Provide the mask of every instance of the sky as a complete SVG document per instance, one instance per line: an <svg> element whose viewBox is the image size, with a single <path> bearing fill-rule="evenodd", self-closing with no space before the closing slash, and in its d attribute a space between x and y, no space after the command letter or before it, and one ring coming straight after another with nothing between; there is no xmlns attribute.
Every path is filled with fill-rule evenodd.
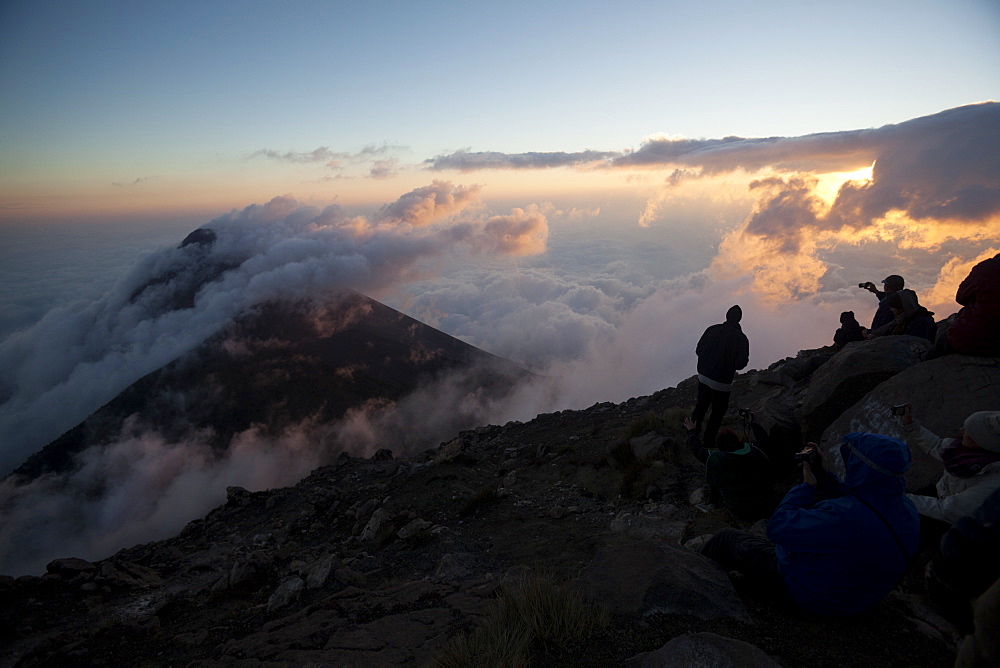
<svg viewBox="0 0 1000 668"><path fill-rule="evenodd" d="M1000 3L992 2L573 2L62 2L4 0L0 10L0 476L138 379L194 347L243 310L263 301L359 290L441 330L540 373L545 380L482 410L483 424L528 419L538 413L649 394L694 375L694 347L701 332L739 302L755 368L831 342L842 310L853 310L866 326L877 304L858 284L900 273L939 319L957 310L954 290L973 265L1000 252L1000 91ZM7 520L0 534L0 571L30 572L57 555L98 558L132 542L169 535L222 500L226 484L256 489L293 483L318 460L302 430L268 442L244 433L220 462L198 442L168 442L152 431L85 458L73 480L22 488L0 485ZM199 293L194 309L166 311L155 296L133 301L136 286L193 258L178 242L202 225L220 234L212 257L240 267ZM357 419L342 429L352 451L365 455L383 443L398 418ZM430 409L463 400L427 391L404 408L436 424ZM61 516L75 521L41 535L23 533ZM96 486L112 491L96 500L85 495Z"/></svg>

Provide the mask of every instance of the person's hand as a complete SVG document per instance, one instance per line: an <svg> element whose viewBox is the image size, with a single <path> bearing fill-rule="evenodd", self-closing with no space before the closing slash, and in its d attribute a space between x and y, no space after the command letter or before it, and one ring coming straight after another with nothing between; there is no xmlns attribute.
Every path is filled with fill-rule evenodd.
<svg viewBox="0 0 1000 668"><path fill-rule="evenodd" d="M812 486L816 487L818 483L817 479L811 470L810 464L807 462L803 462L803 482Z"/></svg>
<svg viewBox="0 0 1000 668"><path fill-rule="evenodd" d="M695 429L695 424L693 420L689 417L685 417L683 421L683 425L687 430L691 430Z"/></svg>
<svg viewBox="0 0 1000 668"><path fill-rule="evenodd" d="M868 340L872 339L873 337L870 330L863 328L862 329L862 334L865 339Z"/></svg>
<svg viewBox="0 0 1000 668"><path fill-rule="evenodd" d="M913 405L908 402L904 404L904 411L901 417L902 423L907 426L911 425L914 421L913 412Z"/></svg>

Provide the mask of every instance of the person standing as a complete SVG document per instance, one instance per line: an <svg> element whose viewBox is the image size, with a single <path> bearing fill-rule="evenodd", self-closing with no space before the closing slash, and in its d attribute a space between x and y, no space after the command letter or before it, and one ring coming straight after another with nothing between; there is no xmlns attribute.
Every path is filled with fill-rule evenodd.
<svg viewBox="0 0 1000 668"><path fill-rule="evenodd" d="M704 446L710 448L714 446L716 437L729 404L732 381L737 371L745 368L749 361L749 343L739 324L742 317L742 310L737 304L727 310L725 322L708 327L697 344L698 399L692 415L696 432L700 431L702 422L710 408L710 415L705 427Z"/></svg>

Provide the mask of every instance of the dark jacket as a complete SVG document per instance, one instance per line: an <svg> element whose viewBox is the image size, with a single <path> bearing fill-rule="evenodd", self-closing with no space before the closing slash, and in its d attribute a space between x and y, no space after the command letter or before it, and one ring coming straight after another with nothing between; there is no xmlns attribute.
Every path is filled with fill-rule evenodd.
<svg viewBox="0 0 1000 668"><path fill-rule="evenodd" d="M736 451L728 451L721 449L707 449L703 447L696 430L689 430L687 441L689 449L695 458L706 465L706 481L710 489L710 503L723 504L740 519L755 520L769 516L776 504L773 486L775 475L775 467L763 451L754 445L748 444Z"/></svg>
<svg viewBox="0 0 1000 668"><path fill-rule="evenodd" d="M875 330L888 324L894 320L894 315L886 302L886 298L888 293L880 291L873 292L879 300L879 303L875 314L874 314L870 330Z"/></svg>
<svg viewBox="0 0 1000 668"><path fill-rule="evenodd" d="M928 589L936 603L945 609L946 615L964 631L968 631L971 626L971 614L970 601L981 595L1000 575L1000 489L992 493L971 515L959 518L942 537L939 552L932 560L927 571L928 579Z"/></svg>
<svg viewBox="0 0 1000 668"><path fill-rule="evenodd" d="M903 289L893 293L899 298L903 313L897 316L893 313L889 304L889 294L880 303L880 311L883 304L889 312L889 320L880 326L876 327L873 321L873 327L869 334L873 336L880 336L907 333L906 328L913 319L926 315L931 317L933 314L920 305L916 294L913 290Z"/></svg>
<svg viewBox="0 0 1000 668"><path fill-rule="evenodd" d="M749 343L738 322L728 321L711 326L704 332L697 345L696 351L698 358L697 372L719 383L728 384L732 382L736 371L746 367L749 360Z"/></svg>
<svg viewBox="0 0 1000 668"><path fill-rule="evenodd" d="M816 487L804 483L791 488L768 522L768 536L775 543L779 569L790 595L804 610L824 615L848 615L862 612L882 600L895 586L908 566L910 557L916 552L919 535L919 516L912 502L904 496L904 474L910 463L909 449L898 440L877 434L853 433L845 436L841 448L846 464L845 481L829 492L842 495L820 501ZM850 451L852 446L860 455Z"/></svg>
<svg viewBox="0 0 1000 668"><path fill-rule="evenodd" d="M1000 254L991 258L977 264L959 286L956 296L956 301L963 306L947 332L948 341L958 353L982 356L1000 356Z"/></svg>
<svg viewBox="0 0 1000 668"><path fill-rule="evenodd" d="M855 318L853 312L848 311L841 314L841 322L842 326L835 332L834 339L835 346L839 349L844 347L847 343L857 341L863 341L864 339L862 328Z"/></svg>

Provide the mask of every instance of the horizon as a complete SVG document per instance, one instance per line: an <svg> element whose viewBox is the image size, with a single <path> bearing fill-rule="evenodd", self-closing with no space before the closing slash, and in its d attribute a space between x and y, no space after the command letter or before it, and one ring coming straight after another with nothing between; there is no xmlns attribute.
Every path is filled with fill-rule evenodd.
<svg viewBox="0 0 1000 668"><path fill-rule="evenodd" d="M1000 250L1000 95L1000 52L1000 6L986 0L951 3L851 2L836 12L799 3L639 3L611 10L596 2L575 3L573 12L535 4L377 3L356 7L320 2L72 4L44 0L0 4L0 302L0 465L4 474L136 380L191 349L243 309L265 300L356 289L456 338L549 376L553 385L494 411L498 421L649 394L693 375L696 338L734 303L742 304L753 369L831 342L842 310L853 310L866 326L877 304L858 284L900 273L938 320L957 310L954 289L975 264ZM178 258L177 245L200 227L229 230L228 243L249 261L180 316L126 308L130 288ZM249 469L220 467L215 484L290 484Z"/></svg>

